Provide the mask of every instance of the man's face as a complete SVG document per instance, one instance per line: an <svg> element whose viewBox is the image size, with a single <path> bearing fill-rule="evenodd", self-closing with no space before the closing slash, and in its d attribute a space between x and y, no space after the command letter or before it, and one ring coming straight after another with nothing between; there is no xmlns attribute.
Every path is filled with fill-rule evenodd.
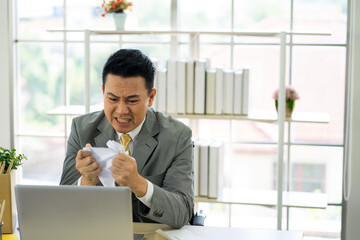
<svg viewBox="0 0 360 240"><path fill-rule="evenodd" d="M145 86L145 79L139 76L124 78L116 75L108 74L106 78L105 88L103 85L104 109L105 115L112 126L118 133L126 133L136 128L144 119L148 107L152 106L153 101L157 91L154 88L149 96L148 91Z"/></svg>

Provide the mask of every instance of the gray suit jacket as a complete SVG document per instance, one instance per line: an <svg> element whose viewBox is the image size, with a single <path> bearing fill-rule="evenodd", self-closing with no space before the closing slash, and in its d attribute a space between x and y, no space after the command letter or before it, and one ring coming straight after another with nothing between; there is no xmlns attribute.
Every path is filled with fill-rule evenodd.
<svg viewBox="0 0 360 240"><path fill-rule="evenodd" d="M154 184L154 190L151 210L147 207L133 195L132 197L133 205L133 220L137 222L157 222L166 224L176 228L179 228L188 223L193 214L194 202L193 179L193 144L191 138L192 133L190 128L172 117L149 107L146 117L146 119L134 143L134 145L132 157L136 159L138 171L141 175ZM105 147L108 140L115 140L117 135L105 116L104 111L100 111L84 115L73 119L71 133L68 140L67 151L63 166L63 170L60 185L70 185L77 181L81 175L75 168L75 159L78 151L84 147L88 142L94 147Z"/></svg>

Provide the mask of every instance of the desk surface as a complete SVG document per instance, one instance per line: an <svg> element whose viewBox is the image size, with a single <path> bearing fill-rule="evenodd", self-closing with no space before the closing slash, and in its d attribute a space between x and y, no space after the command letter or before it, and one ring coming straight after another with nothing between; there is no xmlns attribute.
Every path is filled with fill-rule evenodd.
<svg viewBox="0 0 360 240"><path fill-rule="evenodd" d="M233 239L252 240L256 239L269 240L300 240L304 237L302 232L290 231L264 230L248 229L232 228L210 227L191 226L187 225L180 229L174 229L166 225L162 224L140 223L134 223L133 227L134 233L139 234L145 234L144 240L164 240L169 239L154 231L160 229L166 234L170 236L177 237L176 239L193 239L191 240L204 239L212 240L219 239ZM17 240L17 236L15 232L14 234L8 235L3 235L3 240Z"/></svg>
<svg viewBox="0 0 360 240"><path fill-rule="evenodd" d="M231 228L213 227L209 227L191 226L187 225L180 229L173 229L167 225L161 224L134 223L134 233L145 234L144 240L165 240L171 238L166 238L159 234L155 232L157 229L161 229L164 233L175 238L172 239L190 239L194 240L203 239L213 240L222 239L233 239L252 240L256 239L269 240L299 240L303 239L303 232L291 231L263 230L251 229Z"/></svg>

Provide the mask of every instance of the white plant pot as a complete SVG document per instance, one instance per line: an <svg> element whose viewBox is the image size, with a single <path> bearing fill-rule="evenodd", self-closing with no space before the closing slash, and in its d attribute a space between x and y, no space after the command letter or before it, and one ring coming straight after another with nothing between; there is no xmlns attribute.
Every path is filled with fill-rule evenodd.
<svg viewBox="0 0 360 240"><path fill-rule="evenodd" d="M114 13L113 15L116 29L119 30L124 30L125 28L125 24L127 16L127 14L125 13Z"/></svg>

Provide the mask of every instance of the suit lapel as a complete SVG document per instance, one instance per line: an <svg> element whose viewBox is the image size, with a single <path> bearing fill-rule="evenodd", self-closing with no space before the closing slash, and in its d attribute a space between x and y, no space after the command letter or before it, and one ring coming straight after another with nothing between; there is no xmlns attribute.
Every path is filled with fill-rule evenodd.
<svg viewBox="0 0 360 240"><path fill-rule="evenodd" d="M106 117L104 115L104 117L100 123L97 128L99 131L100 132L98 136L94 139L96 148L97 147L107 147L106 143L107 143L108 140L116 140L116 132L108 121Z"/></svg>
<svg viewBox="0 0 360 240"><path fill-rule="evenodd" d="M150 108L147 112L146 119L137 137L136 136L136 141L134 147L133 157L136 159L138 172L141 173L142 170L144 166L150 155L158 144L157 140L152 137L159 133L159 130L158 125L156 121L156 118L154 113Z"/></svg>

